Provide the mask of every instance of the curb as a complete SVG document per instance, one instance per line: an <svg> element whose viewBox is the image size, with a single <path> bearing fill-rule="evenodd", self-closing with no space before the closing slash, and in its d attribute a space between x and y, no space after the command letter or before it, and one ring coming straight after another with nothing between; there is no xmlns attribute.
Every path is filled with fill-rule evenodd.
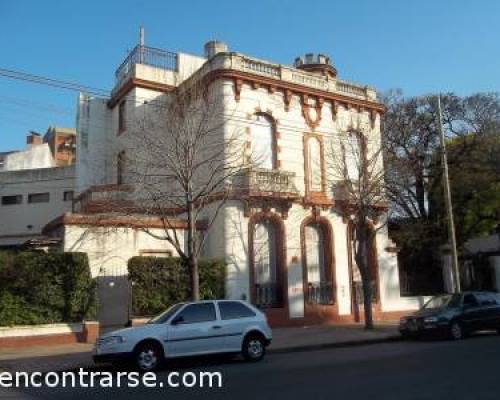
<svg viewBox="0 0 500 400"><path fill-rule="evenodd" d="M379 338L356 340L315 344L294 346L282 348L273 349L272 346L267 350L267 355L294 353L340 348L344 348L393 342L397 342L402 340L401 336L397 335L393 335L382 338ZM53 370L58 372L82 368L89 369L99 368L97 364L90 363L86 365L81 364L77 366L70 363L64 368L54 366ZM8 371L13 369L9 364L13 363L17 360L3 360L0 364L0 371ZM53 357L57 357L60 355L45 355L41 357L35 357L33 358L48 359Z"/></svg>
<svg viewBox="0 0 500 400"><path fill-rule="evenodd" d="M313 351L318 350L338 348L343 348L367 345L401 341L403 339L398 335L394 335L383 338L369 339L325 343L306 345L288 347L284 348L272 349L272 345L267 351L267 354L281 354L299 352Z"/></svg>

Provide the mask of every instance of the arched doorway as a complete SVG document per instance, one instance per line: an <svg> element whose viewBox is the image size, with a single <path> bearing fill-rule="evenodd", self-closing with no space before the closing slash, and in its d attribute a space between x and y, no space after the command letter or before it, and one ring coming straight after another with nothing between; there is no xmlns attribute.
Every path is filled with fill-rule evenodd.
<svg viewBox="0 0 500 400"><path fill-rule="evenodd" d="M303 264L304 289L306 304L309 309L319 306L330 306L335 304L336 294L336 289L334 269L333 246L333 235L331 226L326 218L312 216L304 220L301 227L302 256Z"/></svg>
<svg viewBox="0 0 500 400"><path fill-rule="evenodd" d="M264 213L255 216L250 219L249 228L250 290L252 303L262 308L280 308L284 306L286 300L284 270L285 251L284 244L284 226L282 220L277 215Z"/></svg>

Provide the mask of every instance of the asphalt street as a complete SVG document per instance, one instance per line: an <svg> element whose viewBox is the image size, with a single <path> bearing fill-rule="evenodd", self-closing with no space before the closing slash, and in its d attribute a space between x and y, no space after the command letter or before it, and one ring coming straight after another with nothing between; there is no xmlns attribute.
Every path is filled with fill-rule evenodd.
<svg viewBox="0 0 500 400"><path fill-rule="evenodd" d="M0 398L17 399L119 399L123 398L160 399L315 399L382 399L386 400L427 399L460 399L475 400L500 398L500 335L488 335L470 338L459 342L439 341L419 341L386 343L334 349L271 355L259 363L249 364L238 359L218 358L201 358L184 360L171 363L157 374L163 382L171 371L220 371L223 377L222 388L213 389L159 388L114 388L0 389Z"/></svg>

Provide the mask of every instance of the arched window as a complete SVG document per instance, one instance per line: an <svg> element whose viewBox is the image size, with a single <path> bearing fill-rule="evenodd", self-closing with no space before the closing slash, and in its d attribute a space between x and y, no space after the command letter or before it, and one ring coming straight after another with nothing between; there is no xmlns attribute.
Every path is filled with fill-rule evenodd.
<svg viewBox="0 0 500 400"><path fill-rule="evenodd" d="M334 303L334 291L333 276L331 270L332 266L330 265L332 260L330 256L332 243L331 239L331 235L324 223L315 222L311 222L306 224L303 230L304 267L305 279L307 286L307 301L311 304L321 304L326 305Z"/></svg>
<svg viewBox="0 0 500 400"><path fill-rule="evenodd" d="M258 113L251 129L251 143L252 161L256 163L258 167L268 169L275 169L277 165L275 149L274 121L267 115L262 113Z"/></svg>
<svg viewBox="0 0 500 400"><path fill-rule="evenodd" d="M309 191L314 192L322 192L322 165L321 167L322 158L321 145L319 139L315 137L310 137L307 141L308 180L309 184Z"/></svg>
<svg viewBox="0 0 500 400"><path fill-rule="evenodd" d="M346 170L348 176L346 178L351 181L356 182L360 180L360 175L363 161L362 157L364 156L363 154L360 136L356 133L348 133L348 134L343 145L343 147Z"/></svg>

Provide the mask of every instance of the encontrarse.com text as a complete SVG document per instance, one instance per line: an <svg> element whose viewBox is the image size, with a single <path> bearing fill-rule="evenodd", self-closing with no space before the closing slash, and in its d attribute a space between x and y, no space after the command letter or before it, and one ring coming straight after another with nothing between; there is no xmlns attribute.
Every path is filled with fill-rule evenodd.
<svg viewBox="0 0 500 400"><path fill-rule="evenodd" d="M32 387L36 388L45 387L54 388L58 387L109 388L116 388L121 387L132 388L136 387L157 388L161 388L165 387L176 388L184 387L189 388L222 388L222 374L219 372L208 372L204 371L194 372L180 372L172 371L167 374L165 379L159 380L156 374L152 372L143 373L135 372L86 371L81 368L76 372L72 371L60 372L0 372L0 387L8 388L15 387Z"/></svg>

